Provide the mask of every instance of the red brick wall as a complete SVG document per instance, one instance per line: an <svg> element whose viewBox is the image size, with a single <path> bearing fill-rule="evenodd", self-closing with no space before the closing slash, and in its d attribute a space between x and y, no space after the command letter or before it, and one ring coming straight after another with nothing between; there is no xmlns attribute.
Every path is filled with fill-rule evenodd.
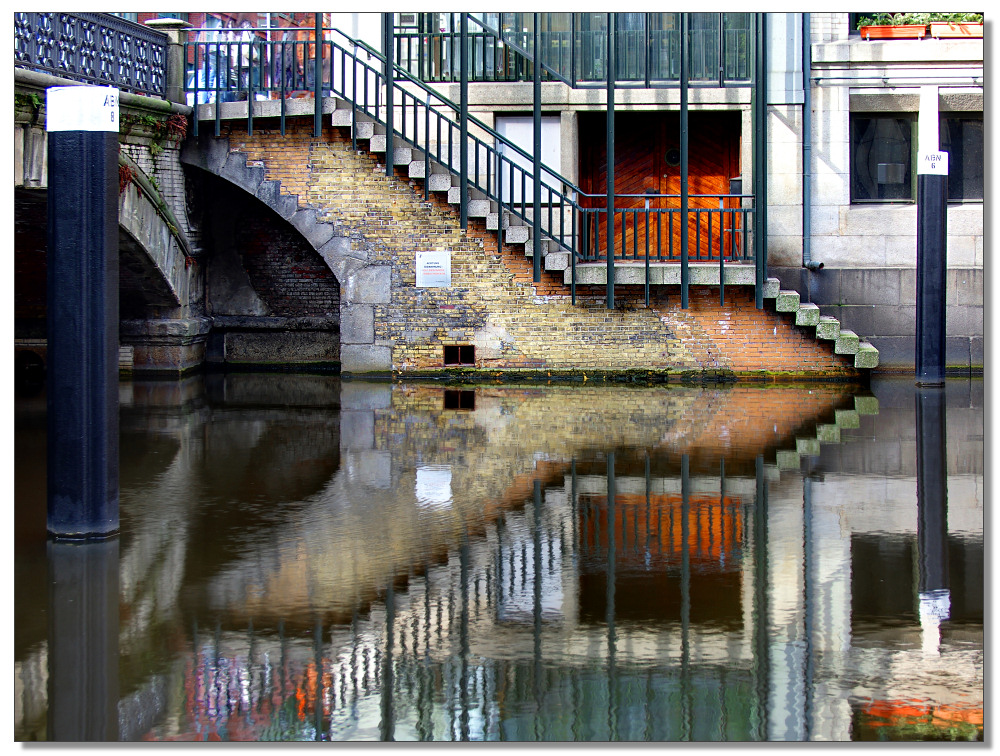
<svg viewBox="0 0 1000 756"><path fill-rule="evenodd" d="M244 209L237 218L234 243L241 256L252 285L274 315L285 316L321 316L339 312L340 293L338 282L317 252L292 228L272 212L255 207Z"/></svg>

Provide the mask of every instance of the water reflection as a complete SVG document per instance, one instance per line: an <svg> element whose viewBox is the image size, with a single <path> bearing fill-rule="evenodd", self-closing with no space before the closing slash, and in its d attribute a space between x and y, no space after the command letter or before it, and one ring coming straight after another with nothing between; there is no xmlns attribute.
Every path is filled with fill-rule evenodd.
<svg viewBox="0 0 1000 756"><path fill-rule="evenodd" d="M700 741L982 738L982 388L966 381L932 393L892 380L863 391L845 386L611 388L482 386L456 393L434 385L373 384L310 376L212 375L180 382L122 384L121 536L99 567L70 569L94 603L67 611L61 564L32 523L39 500L44 524L44 467L30 451L44 442L43 396L22 399L17 412L16 738L23 739L222 740L619 740ZM92 706L91 729L82 728L62 706L70 699ZM36 591L39 563L52 589ZM76 636L94 638L97 646L71 643ZM100 713L117 708L114 724Z"/></svg>

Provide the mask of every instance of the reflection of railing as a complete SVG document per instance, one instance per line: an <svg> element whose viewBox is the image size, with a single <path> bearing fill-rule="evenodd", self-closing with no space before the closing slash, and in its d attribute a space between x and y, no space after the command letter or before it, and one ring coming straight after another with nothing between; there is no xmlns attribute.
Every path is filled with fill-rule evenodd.
<svg viewBox="0 0 1000 756"><path fill-rule="evenodd" d="M14 17L15 67L44 72L68 79L115 87L128 92L165 97L166 57L167 36L160 32L113 16L97 13L49 13L17 12Z"/></svg>

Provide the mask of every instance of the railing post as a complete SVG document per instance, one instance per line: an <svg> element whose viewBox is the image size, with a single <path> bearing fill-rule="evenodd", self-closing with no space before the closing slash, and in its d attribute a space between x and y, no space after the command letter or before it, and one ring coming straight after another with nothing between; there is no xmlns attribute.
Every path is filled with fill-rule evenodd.
<svg viewBox="0 0 1000 756"><path fill-rule="evenodd" d="M167 35L167 49L166 53L164 91L165 97L168 101L182 104L186 102L185 95L186 72L184 43L186 39L186 29L191 28L191 24L185 21L177 19L151 19L144 24Z"/></svg>
<svg viewBox="0 0 1000 756"><path fill-rule="evenodd" d="M467 53L468 31L468 16L464 11L460 16L460 52L459 56L460 64L460 225L463 230L468 228L468 79L468 57Z"/></svg>
<svg viewBox="0 0 1000 756"><path fill-rule="evenodd" d="M385 76L386 80L386 94L385 98L386 114L386 177L393 177L394 159L393 131L394 127L393 118L394 61L393 54L393 40L394 32L393 25L394 13L383 13L384 37L384 51L386 62Z"/></svg>
<svg viewBox="0 0 1000 756"><path fill-rule="evenodd" d="M606 233L607 245L606 280L608 309L614 309L614 278L615 226L614 213L615 199L614 172L615 154L614 150L615 120L615 90L616 66L614 45L615 41L614 26L615 14L607 13L606 81L607 89L607 219Z"/></svg>
<svg viewBox="0 0 1000 756"><path fill-rule="evenodd" d="M314 118L313 137L320 137L322 130L322 22L322 13L314 13L315 40L314 49ZM248 108L252 108L252 100L248 100Z"/></svg>
<svg viewBox="0 0 1000 756"><path fill-rule="evenodd" d="M689 268L688 270L688 208L689 204L688 183L689 158L688 109L688 46L689 17L687 13L682 13L680 28L680 172L681 208L681 308L688 309Z"/></svg>
<svg viewBox="0 0 1000 756"><path fill-rule="evenodd" d="M753 153L754 213L754 245L756 284L755 304L757 309L763 309L763 290L767 275L766 259L767 251L767 220L766 215L767 193L767 118L766 13L757 13L755 28L754 85L752 89L754 126L752 149Z"/></svg>
<svg viewBox="0 0 1000 756"><path fill-rule="evenodd" d="M539 57L540 48L539 39L539 13L533 13L533 22L534 39L533 50L533 205L533 280L536 284L541 281L541 149L541 65Z"/></svg>

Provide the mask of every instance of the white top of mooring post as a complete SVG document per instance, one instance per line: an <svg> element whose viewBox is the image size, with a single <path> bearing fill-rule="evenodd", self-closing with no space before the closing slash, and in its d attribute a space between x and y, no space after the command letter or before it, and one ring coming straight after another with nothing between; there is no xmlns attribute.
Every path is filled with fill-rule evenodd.
<svg viewBox="0 0 1000 756"><path fill-rule="evenodd" d="M119 132L119 92L118 88L81 85L74 86L51 87L46 90L46 132L58 131Z"/></svg>

